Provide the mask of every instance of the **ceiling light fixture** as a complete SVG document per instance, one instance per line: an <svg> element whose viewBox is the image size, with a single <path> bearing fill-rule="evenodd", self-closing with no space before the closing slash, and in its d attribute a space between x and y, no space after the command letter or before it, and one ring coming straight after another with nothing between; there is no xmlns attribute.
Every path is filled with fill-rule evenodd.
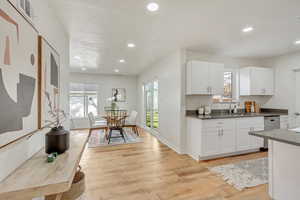
<svg viewBox="0 0 300 200"><path fill-rule="evenodd" d="M121 63L125 63L125 60L124 59L120 59L119 62Z"/></svg>
<svg viewBox="0 0 300 200"><path fill-rule="evenodd" d="M119 69L115 69L114 72L119 73Z"/></svg>
<svg viewBox="0 0 300 200"><path fill-rule="evenodd" d="M300 45L300 40L298 40L296 41L295 42L296 45Z"/></svg>
<svg viewBox="0 0 300 200"><path fill-rule="evenodd" d="M247 33L252 31L255 29L251 26L247 26L249 27L245 27L244 29L241 30L245 33Z"/></svg>
<svg viewBox="0 0 300 200"><path fill-rule="evenodd" d="M83 71L86 71L88 69L84 67L80 69Z"/></svg>
<svg viewBox="0 0 300 200"><path fill-rule="evenodd" d="M129 43L126 45L130 48L134 48L136 45L133 43Z"/></svg>
<svg viewBox="0 0 300 200"><path fill-rule="evenodd" d="M151 12L155 12L159 10L159 4L155 3L156 2L152 2L147 5L147 9Z"/></svg>
<svg viewBox="0 0 300 200"><path fill-rule="evenodd" d="M79 56L74 56L75 59L79 59L80 61L81 57Z"/></svg>

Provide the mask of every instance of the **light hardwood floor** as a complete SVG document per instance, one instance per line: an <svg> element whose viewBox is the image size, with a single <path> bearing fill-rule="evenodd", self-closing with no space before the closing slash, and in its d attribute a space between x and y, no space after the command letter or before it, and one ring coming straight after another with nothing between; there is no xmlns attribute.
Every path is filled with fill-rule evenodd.
<svg viewBox="0 0 300 200"><path fill-rule="evenodd" d="M266 156L266 153L259 153L242 156L233 157L198 163L185 155L179 155L168 147L162 144L155 138L149 134L141 131L141 136L145 139L143 143L107 147L87 148L82 158L81 165L86 173L87 187L86 196L88 200L270 200L267 194L267 185L263 185L240 192L227 184L220 178L208 171L207 167Z"/></svg>

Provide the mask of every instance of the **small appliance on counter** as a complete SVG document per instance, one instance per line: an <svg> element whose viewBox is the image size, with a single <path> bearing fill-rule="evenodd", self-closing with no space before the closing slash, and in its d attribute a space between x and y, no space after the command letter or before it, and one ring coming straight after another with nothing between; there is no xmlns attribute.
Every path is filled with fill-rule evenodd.
<svg viewBox="0 0 300 200"><path fill-rule="evenodd" d="M205 108L206 107L202 106L198 108L198 115L204 115L205 113Z"/></svg>
<svg viewBox="0 0 300 200"><path fill-rule="evenodd" d="M205 108L205 115L210 115L211 113L211 106L210 105L206 105Z"/></svg>

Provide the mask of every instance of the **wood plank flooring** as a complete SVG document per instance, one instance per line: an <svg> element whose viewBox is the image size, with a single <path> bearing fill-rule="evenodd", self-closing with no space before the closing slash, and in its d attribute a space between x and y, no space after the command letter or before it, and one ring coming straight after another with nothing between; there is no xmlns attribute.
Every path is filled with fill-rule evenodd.
<svg viewBox="0 0 300 200"><path fill-rule="evenodd" d="M196 162L186 155L179 155L168 147L160 143L156 138L145 132L141 131L144 142L142 143L114 146L107 147L87 148L82 158L81 165L86 174L87 185L86 196L88 200L270 200L267 194L267 185L260 186L242 191L239 191L226 183L220 178L208 171L207 167L229 163L237 161L258 158L268 155L264 153L259 153L242 156L233 157L205 162Z"/></svg>

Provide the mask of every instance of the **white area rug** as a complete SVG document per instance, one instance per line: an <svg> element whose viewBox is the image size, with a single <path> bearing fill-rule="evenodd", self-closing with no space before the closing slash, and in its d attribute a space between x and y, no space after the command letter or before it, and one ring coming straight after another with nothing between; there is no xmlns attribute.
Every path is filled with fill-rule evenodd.
<svg viewBox="0 0 300 200"><path fill-rule="evenodd" d="M137 136L137 135L130 130L127 130L126 128L125 132L124 137L125 135L125 141L127 142L124 142L123 138L119 137L121 138L111 138L111 141L109 145L108 142L105 137L105 134L103 130L95 131L93 131L90 138L88 143L88 147L91 148L102 146L107 146L120 145L127 144L138 143L143 142L142 138ZM119 132L118 131L114 131L112 134L113 137L116 136L120 136Z"/></svg>
<svg viewBox="0 0 300 200"><path fill-rule="evenodd" d="M236 163L209 168L210 171L217 174L222 177L225 181L239 190L244 190L242 189L254 187L259 185L268 183L268 159L266 158L261 158L259 159L258 159L243 161Z"/></svg>

